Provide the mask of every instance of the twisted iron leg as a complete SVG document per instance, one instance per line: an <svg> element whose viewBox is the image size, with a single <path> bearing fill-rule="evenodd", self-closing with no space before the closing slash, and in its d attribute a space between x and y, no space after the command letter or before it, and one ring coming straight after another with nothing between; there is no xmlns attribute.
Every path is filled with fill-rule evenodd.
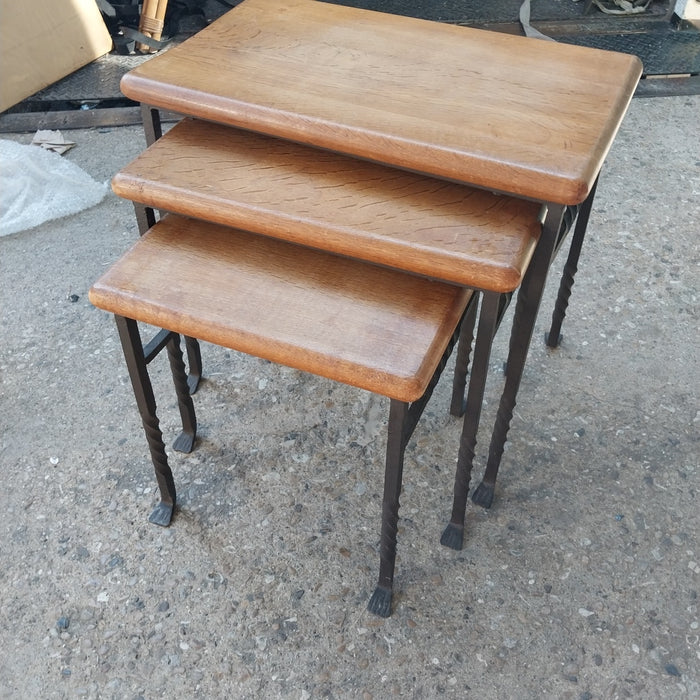
<svg viewBox="0 0 700 700"><path fill-rule="evenodd" d="M549 207L539 242L519 290L512 328L505 383L498 410L490 445L487 467L482 481L472 495L473 502L486 508L492 504L497 474L516 402L517 394L546 280L548 270L553 257L556 240L563 214L563 207L558 205Z"/></svg>
<svg viewBox="0 0 700 700"><path fill-rule="evenodd" d="M545 336L545 341L548 347L555 348L559 346L562 340L561 328L566 312L573 285L579 259L597 186L597 179L587 198L581 206L576 222L570 250L565 264L549 331Z"/></svg>
<svg viewBox="0 0 700 700"><path fill-rule="evenodd" d="M466 408L465 392L467 375L468 371L477 312L477 296L475 292L462 322L459 338L453 383L450 411L451 416L462 417Z"/></svg>
<svg viewBox="0 0 700 700"><path fill-rule="evenodd" d="M156 403L147 369L143 348L137 324L134 320L115 315L115 319L134 393L149 447L159 489L161 500L151 514L149 521L165 527L170 523L176 500L176 494L173 476L168 462L156 412Z"/></svg>
<svg viewBox="0 0 700 700"><path fill-rule="evenodd" d="M472 372L469 384L466 409L460 443L454 486L454 496L451 520L442 534L440 542L445 546L458 550L462 548L465 516L468 491L476 445L476 438L488 369L491 346L497 323L500 298L498 293L491 292L483 294Z"/></svg>
<svg viewBox="0 0 700 700"><path fill-rule="evenodd" d="M175 450L186 453L191 452L195 441L197 424L193 401L191 397L178 335L173 333L166 347L178 401L178 405L183 427L183 430L172 445Z"/></svg>
<svg viewBox="0 0 700 700"><path fill-rule="evenodd" d="M401 490L405 448L407 443L406 426L409 415L409 404L392 398L390 406L383 500L380 551L380 568L377 586L368 604L369 611L382 617L388 617L391 613L391 607L396 551L399 503Z"/></svg>
<svg viewBox="0 0 700 700"><path fill-rule="evenodd" d="M200 345L198 340L187 335L185 338L189 370L189 375L187 378L187 383L190 394L194 394L197 390L202 377L202 363Z"/></svg>
<svg viewBox="0 0 700 700"><path fill-rule="evenodd" d="M399 500L401 489L405 448L416 427L419 420L437 385L454 347L462 332L462 324L467 321L468 308L449 341L437 366L422 396L409 404L391 399L389 419L382 515L382 525L380 551L380 570L378 584L368 604L368 611L387 618L391 613L392 594L396 552L396 538L398 523ZM469 304L477 302L475 296Z"/></svg>

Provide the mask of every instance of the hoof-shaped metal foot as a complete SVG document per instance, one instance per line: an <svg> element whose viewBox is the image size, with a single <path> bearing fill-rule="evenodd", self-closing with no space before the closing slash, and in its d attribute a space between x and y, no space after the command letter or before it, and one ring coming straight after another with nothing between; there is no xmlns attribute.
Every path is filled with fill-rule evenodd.
<svg viewBox="0 0 700 700"><path fill-rule="evenodd" d="M550 342L550 333L546 332L544 335L545 342L548 347L552 349L556 349L560 346L563 339L563 335L559 334L554 341Z"/></svg>
<svg viewBox="0 0 700 700"><path fill-rule="evenodd" d="M152 512L149 518L150 522L160 526L165 527L171 523L174 505L160 502Z"/></svg>
<svg viewBox="0 0 700 700"><path fill-rule="evenodd" d="M189 374L187 380L187 384L190 394L193 395L195 394L198 388L200 382L201 376L197 374Z"/></svg>
<svg viewBox="0 0 700 700"><path fill-rule="evenodd" d="M442 545L457 551L461 550L463 546L463 538L464 528L453 523L449 523L442 534L440 542Z"/></svg>
<svg viewBox="0 0 700 700"><path fill-rule="evenodd" d="M193 448L195 439L195 435L187 432L182 432L173 443L173 449L179 452L186 453L190 453Z"/></svg>
<svg viewBox="0 0 700 700"><path fill-rule="evenodd" d="M482 481L472 494L472 501L476 504L485 508L490 508L493 502L494 496L494 485L487 484Z"/></svg>
<svg viewBox="0 0 700 700"><path fill-rule="evenodd" d="M368 611L378 616L386 618L391 615L392 590L377 586L368 604Z"/></svg>

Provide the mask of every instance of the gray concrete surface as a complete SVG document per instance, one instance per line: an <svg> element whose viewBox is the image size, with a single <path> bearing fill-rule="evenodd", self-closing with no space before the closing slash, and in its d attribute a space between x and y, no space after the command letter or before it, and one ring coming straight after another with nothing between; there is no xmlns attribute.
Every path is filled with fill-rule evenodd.
<svg viewBox="0 0 700 700"><path fill-rule="evenodd" d="M700 97L635 100L607 162L559 351L547 351L541 341L555 291L551 284L531 352L492 510L469 506L466 546L459 554L438 545L448 514L460 423L448 416L448 381L442 381L407 451L394 613L388 621L371 617L364 608L376 580L386 400L214 347L203 346L206 379L195 399L201 426L197 449L190 455L171 454L181 504L170 529L159 529L146 521L155 499L155 480L111 317L88 304L89 285L138 236L130 205L112 196L90 210L0 240L1 397L0 697L7 698L540 698L700 698L698 491L699 484L698 227L700 220ZM67 155L99 180L105 180L144 147L139 128L70 132L78 146ZM474 476L480 476L501 381L507 329L503 327L494 351ZM179 419L163 361L153 369L164 432L171 441Z"/></svg>

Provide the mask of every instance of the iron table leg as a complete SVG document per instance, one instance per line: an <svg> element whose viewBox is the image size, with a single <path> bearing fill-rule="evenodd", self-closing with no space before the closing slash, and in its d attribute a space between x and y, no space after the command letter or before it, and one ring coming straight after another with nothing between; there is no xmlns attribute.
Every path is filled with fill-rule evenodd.
<svg viewBox="0 0 700 700"><path fill-rule="evenodd" d="M468 491L475 451L477 433L484 392L493 337L495 333L501 300L501 294L491 292L483 294L472 372L468 390L467 403L460 443L454 486L454 496L451 520L442 535L440 544L458 550L462 548L465 516Z"/></svg>
<svg viewBox="0 0 700 700"><path fill-rule="evenodd" d="M179 341L179 335L172 333L171 338L167 345L168 358L178 401L178 406L182 422L183 430L173 443L173 448L179 452L188 453L192 451L196 435L197 423L191 393L189 381L191 377L187 376Z"/></svg>
<svg viewBox="0 0 700 700"><path fill-rule="evenodd" d="M188 361L189 374L187 378L187 384L190 394L196 393L202 376L202 364L200 344L198 340L189 336L185 336L185 344Z"/></svg>
<svg viewBox="0 0 700 700"><path fill-rule="evenodd" d="M377 586L368 604L369 611L382 617L389 617L391 609L397 538L399 501L401 490L405 448L408 438L406 429L409 407L407 403L392 399L390 406L383 500L382 505L382 519L380 549L380 568Z"/></svg>
<svg viewBox="0 0 700 700"><path fill-rule="evenodd" d="M162 126L160 116L160 112L158 108L154 108L149 105L141 103L141 115L147 147L151 145L162 136Z"/></svg>
<svg viewBox="0 0 700 700"><path fill-rule="evenodd" d="M152 345L148 353L145 353L136 321L115 314L115 319L134 393L149 447L159 489L161 500L151 514L149 520L158 525L167 526L171 520L176 501L176 492L173 476L168 461L156 411L156 402L146 364L165 346L167 350L176 390L183 426L183 432L175 442L176 449L191 448L194 441L196 429L196 420L192 400L187 390L186 375L178 335L167 331L163 332L160 341Z"/></svg>
<svg viewBox="0 0 700 700"><path fill-rule="evenodd" d="M456 417L461 417L466 409L465 396L466 382L474 333L477 309L477 305L473 299L468 308L462 323L458 343L450 409L450 414Z"/></svg>
<svg viewBox="0 0 700 700"><path fill-rule="evenodd" d="M136 219L140 236L144 235L156 222L155 213L153 208L134 202L133 203Z"/></svg>
<svg viewBox="0 0 700 700"><path fill-rule="evenodd" d="M401 490L405 448L440 378L445 366L458 339L462 342L466 335L472 335L471 327L464 333L463 324L472 325L477 301L477 295L473 295L462 319L456 329L425 391L421 397L409 404L395 399L391 400L389 417L382 513L382 520L380 544L380 571L377 585L368 604L368 611L383 617L388 617L391 613L397 538L399 502Z"/></svg>
<svg viewBox="0 0 700 700"><path fill-rule="evenodd" d="M548 208L540 240L524 278L518 294L511 335L504 389L501 397L490 445L487 466L483 480L472 495L473 502L487 508L492 504L497 474L503 452L532 335L548 272L554 252L558 233L561 225L564 207L557 205Z"/></svg>
<svg viewBox="0 0 700 700"><path fill-rule="evenodd" d="M474 336L473 332L476 319L477 307L475 303L469 310L469 316L465 316L459 343L457 359L455 369L450 410L451 416L462 417L466 410L465 390L466 386L466 377L468 372L472 341ZM500 295L496 328L496 332L509 305L513 292L507 292Z"/></svg>
<svg viewBox="0 0 700 700"><path fill-rule="evenodd" d="M588 196L581 206L576 222L570 250L564 268L549 332L545 336L545 341L548 347L553 348L558 347L562 340L561 329L573 285L579 259L597 186L598 180L596 180Z"/></svg>

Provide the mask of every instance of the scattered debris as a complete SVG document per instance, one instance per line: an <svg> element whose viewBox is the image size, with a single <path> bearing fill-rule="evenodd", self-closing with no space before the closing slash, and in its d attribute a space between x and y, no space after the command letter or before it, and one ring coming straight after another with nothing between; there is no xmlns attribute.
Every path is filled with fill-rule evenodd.
<svg viewBox="0 0 700 700"><path fill-rule="evenodd" d="M54 130L37 130L31 142L32 145L37 145L47 150L53 151L62 155L75 146L75 142L66 140L60 131Z"/></svg>

